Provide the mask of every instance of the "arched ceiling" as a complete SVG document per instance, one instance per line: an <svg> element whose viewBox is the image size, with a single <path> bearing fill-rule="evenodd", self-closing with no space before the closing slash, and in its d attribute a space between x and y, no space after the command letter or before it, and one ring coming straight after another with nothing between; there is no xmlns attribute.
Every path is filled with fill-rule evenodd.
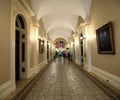
<svg viewBox="0 0 120 100"><path fill-rule="evenodd" d="M56 42L63 41L67 46L67 41L65 39L61 38L58 38L54 40L54 44L56 44Z"/></svg>
<svg viewBox="0 0 120 100"><path fill-rule="evenodd" d="M52 15L47 15L42 18L45 26L47 26L45 28L47 31L48 33L50 30L50 29L58 27L65 27L70 29L74 31L75 31L77 20L78 22L78 16L74 15L70 14L72 15L66 14L65 13L63 17L63 14L50 14Z"/></svg>
<svg viewBox="0 0 120 100"><path fill-rule="evenodd" d="M46 32L53 41L55 40L53 39L62 38L66 39L70 38L72 33L75 32L76 28L78 27L78 23L80 20L80 18L85 21L89 20L91 4L92 0L26 0L31 7L35 14L38 20L42 19L44 26Z"/></svg>
<svg viewBox="0 0 120 100"><path fill-rule="evenodd" d="M70 29L63 27L65 28L57 27L59 28L55 28L49 31L49 36L52 40L52 38L57 36L60 35L61 35L67 38L70 38L72 34L72 31Z"/></svg>

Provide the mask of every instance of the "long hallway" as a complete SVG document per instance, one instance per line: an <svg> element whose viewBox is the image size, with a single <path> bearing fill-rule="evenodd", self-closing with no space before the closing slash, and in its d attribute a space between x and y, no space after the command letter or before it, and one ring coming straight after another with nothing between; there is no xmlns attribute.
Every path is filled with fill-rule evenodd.
<svg viewBox="0 0 120 100"><path fill-rule="evenodd" d="M31 100L111 100L108 96L95 85L89 78L85 75L71 62L67 60L57 58L49 64L46 70L41 76L37 78L37 81L34 86L33 85L31 91L27 92L23 92L24 97L20 96L16 99L19 100L20 99ZM24 95L26 94L27 96Z"/></svg>
<svg viewBox="0 0 120 100"><path fill-rule="evenodd" d="M120 100L120 38L120 0L54 0L0 0L0 100L58 100L111 100ZM56 57L64 57L65 59L60 59Z"/></svg>

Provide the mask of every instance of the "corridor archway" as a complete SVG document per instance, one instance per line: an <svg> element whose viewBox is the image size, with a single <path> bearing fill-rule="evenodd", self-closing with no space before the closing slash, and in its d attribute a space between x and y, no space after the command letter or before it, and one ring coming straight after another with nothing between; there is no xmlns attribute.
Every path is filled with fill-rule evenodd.
<svg viewBox="0 0 120 100"><path fill-rule="evenodd" d="M27 33L26 22L23 16L19 14L16 16L16 24L15 28L16 26L15 31L15 77L16 81L20 80L20 79L25 78L25 75L27 74L26 71L27 73L26 68L27 70L26 66L27 64L26 55L27 54L26 51L27 48L26 43L26 39L27 41L26 36L27 38L26 33Z"/></svg>

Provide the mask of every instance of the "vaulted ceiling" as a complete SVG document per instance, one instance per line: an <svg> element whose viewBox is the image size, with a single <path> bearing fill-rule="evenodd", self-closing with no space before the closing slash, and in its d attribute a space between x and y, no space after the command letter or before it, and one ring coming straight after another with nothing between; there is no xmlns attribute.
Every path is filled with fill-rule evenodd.
<svg viewBox="0 0 120 100"><path fill-rule="evenodd" d="M38 20L42 19L44 26L46 32L53 41L57 39L58 38L62 38L66 40L69 40L67 39L71 38L72 33L74 33L79 24L80 25L83 21L87 21L89 20L91 4L92 0L26 0L26 1L31 7L31 8L34 12L37 19Z"/></svg>

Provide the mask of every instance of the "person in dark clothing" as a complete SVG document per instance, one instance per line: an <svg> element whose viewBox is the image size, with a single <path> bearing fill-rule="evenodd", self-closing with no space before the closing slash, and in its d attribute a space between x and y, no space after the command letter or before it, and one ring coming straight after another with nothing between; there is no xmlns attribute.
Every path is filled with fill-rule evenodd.
<svg viewBox="0 0 120 100"><path fill-rule="evenodd" d="M70 60L70 51L68 54L68 60Z"/></svg>

